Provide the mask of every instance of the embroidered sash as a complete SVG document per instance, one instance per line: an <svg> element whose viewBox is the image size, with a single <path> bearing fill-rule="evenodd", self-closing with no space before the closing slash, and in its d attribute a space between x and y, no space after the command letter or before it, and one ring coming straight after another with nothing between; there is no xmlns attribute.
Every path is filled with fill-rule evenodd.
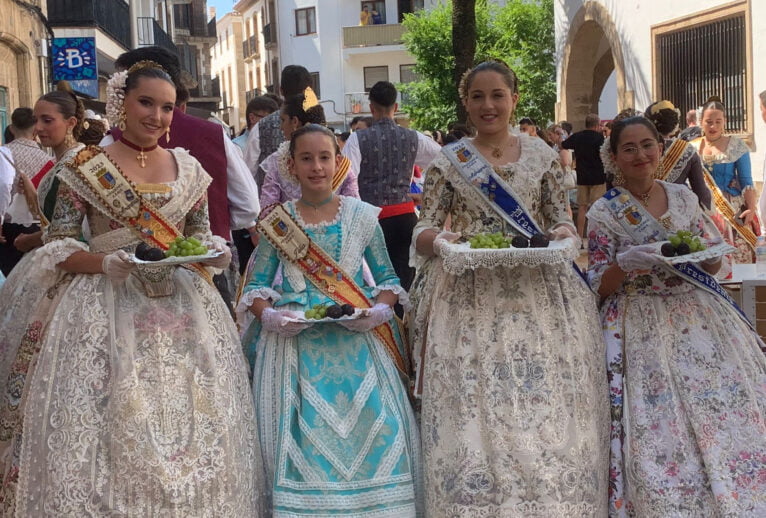
<svg viewBox="0 0 766 518"><path fill-rule="evenodd" d="M463 139L443 147L442 152L463 177L495 213L528 238L535 234L542 233L540 228L509 184L497 174L493 168L467 139ZM587 285L586 276L573 261L573 268Z"/></svg>
<svg viewBox="0 0 766 518"><path fill-rule="evenodd" d="M264 209L257 224L258 229L281 254L285 259L299 267L304 276L318 289L329 298L338 304L350 304L358 308L371 308L371 304L362 290L354 281L321 247L315 244L281 204L276 204ZM408 380L409 367L397 345L394 333L389 323L383 323L372 330L383 343L389 355L402 375Z"/></svg>
<svg viewBox="0 0 766 518"><path fill-rule="evenodd" d="M661 224L626 190L619 187L613 187L603 196L611 213L615 219L630 236L638 243L644 243L662 241L667 240L667 232ZM693 263L684 263L672 265L663 262L663 265L686 281L716 296L733 308L740 317L752 328L752 324L736 303L713 277Z"/></svg>
<svg viewBox="0 0 766 518"><path fill-rule="evenodd" d="M703 174L706 184L711 192L715 206L718 211L727 221L743 238L750 246L754 251L756 246L757 237L750 227L741 224L735 219L738 215L731 205L726 199L712 176L710 167L703 160Z"/></svg>
<svg viewBox="0 0 766 518"><path fill-rule="evenodd" d="M690 157L696 152L692 146L684 140L676 139L667 150L661 159L656 178L663 181L674 182L680 175L681 171ZM686 157L686 160L680 164L682 157ZM680 165L677 171L676 165ZM685 153L688 149L689 153Z"/></svg>
<svg viewBox="0 0 766 518"><path fill-rule="evenodd" d="M350 170L351 162L347 157L343 156L341 161L334 175L332 180L331 187L334 193L342 185L346 178Z"/></svg>
<svg viewBox="0 0 766 518"><path fill-rule="evenodd" d="M176 226L169 222L156 207L143 197L134 185L109 158L103 151L96 147L89 146L79 152L69 164L77 177L101 203L96 206L108 217L122 224L148 245L166 250L176 238L183 235ZM200 263L185 265L191 268L212 284L212 276Z"/></svg>
<svg viewBox="0 0 766 518"><path fill-rule="evenodd" d="M457 142L443 147L442 152L468 183L494 211L500 217L528 238L537 233L541 233L541 230L512 188L495 172L493 168L467 139L463 139Z"/></svg>

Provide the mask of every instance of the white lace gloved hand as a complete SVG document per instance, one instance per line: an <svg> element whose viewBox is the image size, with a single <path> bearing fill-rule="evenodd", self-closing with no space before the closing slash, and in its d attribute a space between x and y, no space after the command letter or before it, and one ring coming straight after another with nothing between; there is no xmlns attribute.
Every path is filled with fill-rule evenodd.
<svg viewBox="0 0 766 518"><path fill-rule="evenodd" d="M646 270L651 268L656 265L663 263L662 257L658 257L658 251L655 245L646 244L634 246L623 252L617 254L616 259L617 264L623 271L628 272L636 270Z"/></svg>
<svg viewBox="0 0 766 518"><path fill-rule="evenodd" d="M342 326L351 331L358 332L366 332L392 319L394 314L392 307L384 303L378 303L368 310L368 315L355 320L349 320L337 322Z"/></svg>
<svg viewBox="0 0 766 518"><path fill-rule="evenodd" d="M433 244L433 248L435 255L440 256L442 255L442 245L448 243L452 242L461 236L461 234L448 231L445 230L439 233L435 238Z"/></svg>
<svg viewBox="0 0 766 518"><path fill-rule="evenodd" d="M297 322L289 320L292 318L300 318L300 314L292 311L282 310L276 310L272 308L266 308L262 311L260 319L262 324L262 328L267 331L276 333L285 337L292 337L313 325L309 323Z"/></svg>
<svg viewBox="0 0 766 518"><path fill-rule="evenodd" d="M107 255L102 259L102 268L103 272L113 283L118 284L125 281L136 266L134 263L130 262L128 253L123 250L119 250L115 252Z"/></svg>
<svg viewBox="0 0 766 518"><path fill-rule="evenodd" d="M572 229L569 225L559 225L548 232L548 236L550 240L555 240L557 241L565 239L570 238L574 240L575 244L578 248L581 246L581 240L579 236L577 236L576 231Z"/></svg>
<svg viewBox="0 0 766 518"><path fill-rule="evenodd" d="M222 251L223 254L213 258L202 261L202 264L223 270L229 267L231 260L232 256L230 248L227 246L216 243L211 250L218 251Z"/></svg>

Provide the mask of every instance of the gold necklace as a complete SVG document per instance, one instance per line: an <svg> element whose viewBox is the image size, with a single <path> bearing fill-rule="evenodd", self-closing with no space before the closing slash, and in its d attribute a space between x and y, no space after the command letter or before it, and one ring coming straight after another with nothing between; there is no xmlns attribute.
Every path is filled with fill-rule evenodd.
<svg viewBox="0 0 766 518"><path fill-rule="evenodd" d="M479 143L482 145L491 149L491 156L495 158L501 158L503 155L503 148L502 150L504 144L499 146L495 146L490 144ZM509 147L513 147L516 141L513 139ZM507 136L512 138L512 135Z"/></svg>
<svg viewBox="0 0 766 518"><path fill-rule="evenodd" d="M651 198L652 192L654 187L654 183L653 183L649 190L644 193L640 194L633 193L631 190L631 192L644 206L648 206L649 199Z"/></svg>

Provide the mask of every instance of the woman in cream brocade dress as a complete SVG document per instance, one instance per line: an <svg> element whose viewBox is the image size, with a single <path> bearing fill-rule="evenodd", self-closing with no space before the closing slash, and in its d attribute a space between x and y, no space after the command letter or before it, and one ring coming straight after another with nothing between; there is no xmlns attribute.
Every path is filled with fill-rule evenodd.
<svg viewBox="0 0 766 518"><path fill-rule="evenodd" d="M430 517L504 517L605 516L607 501L608 407L603 345L594 296L570 264L467 270L461 276L445 273L437 256L424 263L420 256L421 266L411 294L417 312L411 325L415 362L422 361L422 430L427 512ZM423 209L413 239L426 229L440 230L451 216L451 230L467 237L483 232L517 233L488 207L444 156L434 161L426 175ZM520 134L521 155L518 161L495 169L510 184L540 226L547 231L558 224L571 222L567 215L562 171L555 155L541 140Z"/></svg>

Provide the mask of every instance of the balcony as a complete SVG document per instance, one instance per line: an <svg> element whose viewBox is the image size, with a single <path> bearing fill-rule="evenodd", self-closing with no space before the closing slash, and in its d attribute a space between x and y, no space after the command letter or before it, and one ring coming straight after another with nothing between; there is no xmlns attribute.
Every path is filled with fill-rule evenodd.
<svg viewBox="0 0 766 518"><path fill-rule="evenodd" d="M130 16L128 4L122 0L47 0L47 7L48 22L53 27L97 27L110 36L126 49L132 48L130 30Z"/></svg>
<svg viewBox="0 0 766 518"><path fill-rule="evenodd" d="M277 43L276 25L272 23L269 23L264 25L262 32L263 33L265 46L267 48L273 48Z"/></svg>
<svg viewBox="0 0 766 518"><path fill-rule="evenodd" d="M371 115L370 105L368 96L370 95L366 92L353 92L344 94L344 109L346 114L350 116L361 115ZM401 107L401 92L397 92L397 102Z"/></svg>
<svg viewBox="0 0 766 518"><path fill-rule="evenodd" d="M252 99L262 94L260 92L257 88L255 89L249 90L245 92L245 99L248 104Z"/></svg>
<svg viewBox="0 0 766 518"><path fill-rule="evenodd" d="M344 48L367 47L390 45L400 45L402 42L402 37L405 31L404 27L400 24L380 24L376 25L357 26L343 27L343 42Z"/></svg>
<svg viewBox="0 0 766 518"><path fill-rule="evenodd" d="M138 41L138 47L157 45L175 54L178 54L178 50L171 38L161 27L154 18L148 17L137 17Z"/></svg>
<svg viewBox="0 0 766 518"><path fill-rule="evenodd" d="M258 41L256 36L252 36L242 41L243 54L243 58L246 59L258 55Z"/></svg>

